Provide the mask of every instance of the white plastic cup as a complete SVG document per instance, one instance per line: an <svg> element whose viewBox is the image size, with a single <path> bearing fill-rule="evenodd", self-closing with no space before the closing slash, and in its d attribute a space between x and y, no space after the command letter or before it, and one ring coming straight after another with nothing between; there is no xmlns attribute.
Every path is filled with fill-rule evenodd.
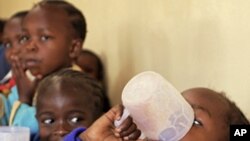
<svg viewBox="0 0 250 141"><path fill-rule="evenodd" d="M159 74L151 71L147 71L139 74L133 77L126 85L123 90L122 95L122 102L125 108L133 119L137 126L141 130L145 137L152 140L169 141L176 141L181 139L189 131L193 124L194 117L194 113L192 108L176 88L175 88L165 79Z"/></svg>
<svg viewBox="0 0 250 141"><path fill-rule="evenodd" d="M22 127L6 126L0 126L0 141L30 141L30 129L26 127Z"/></svg>

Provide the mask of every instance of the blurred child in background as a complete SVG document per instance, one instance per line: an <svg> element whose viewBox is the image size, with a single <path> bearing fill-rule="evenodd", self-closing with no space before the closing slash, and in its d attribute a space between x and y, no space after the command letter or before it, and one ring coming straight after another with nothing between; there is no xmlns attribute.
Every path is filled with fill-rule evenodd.
<svg viewBox="0 0 250 141"><path fill-rule="evenodd" d="M89 50L85 49L82 49L79 55L76 60L76 64L86 73L90 75L92 77L99 81L100 85L101 84L104 89L105 94L104 95L104 105L103 109L105 113L106 112L110 109L110 102L107 93L107 86L105 82L106 82L105 77L104 67L102 62L99 56L93 52Z"/></svg>
<svg viewBox="0 0 250 141"><path fill-rule="evenodd" d="M17 87L15 87L15 80L19 74L16 68L17 68L14 59L15 58L20 55L21 51L23 50L21 42L20 43L21 39L22 29L21 24L25 16L27 15L28 11L20 11L15 14L9 18L9 19L6 23L3 32L3 44L5 57L10 65L12 66L12 70L1 80L0 89L0 94L2 98L3 108L1 109L2 113L1 117L2 121L2 125L8 125L11 123L8 123L10 118L14 118L10 116L10 112L12 107L11 107L16 99L17 93ZM10 92L15 94L8 97L8 95Z"/></svg>

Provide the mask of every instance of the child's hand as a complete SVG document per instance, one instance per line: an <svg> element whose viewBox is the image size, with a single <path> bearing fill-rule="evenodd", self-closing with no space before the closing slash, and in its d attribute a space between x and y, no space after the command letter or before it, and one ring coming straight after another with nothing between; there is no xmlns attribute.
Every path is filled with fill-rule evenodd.
<svg viewBox="0 0 250 141"><path fill-rule="evenodd" d="M84 132L79 137L85 141L115 141L130 140L134 140L138 139L141 133L140 130L138 130L136 125L133 122L131 117L128 117L117 129L114 125L114 121L119 119L120 118L122 114L123 108L121 105L117 105L111 109L106 113L98 119Z"/></svg>
<svg viewBox="0 0 250 141"><path fill-rule="evenodd" d="M18 91L19 99L22 102L27 104L32 105L32 102L36 87L38 82L41 78L41 76L39 76L34 80L32 80L27 76L25 67L21 60L16 56L11 56L11 62L13 77L14 75Z"/></svg>

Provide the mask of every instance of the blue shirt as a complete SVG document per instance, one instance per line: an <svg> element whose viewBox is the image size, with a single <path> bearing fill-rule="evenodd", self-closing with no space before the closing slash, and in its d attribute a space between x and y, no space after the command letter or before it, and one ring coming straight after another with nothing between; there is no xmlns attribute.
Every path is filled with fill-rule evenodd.
<svg viewBox="0 0 250 141"><path fill-rule="evenodd" d="M69 134L65 136L63 141L82 141L78 136L83 132L87 129L86 128L80 127L81 128L77 128L72 131L71 130L71 134L70 132Z"/></svg>
<svg viewBox="0 0 250 141"><path fill-rule="evenodd" d="M12 123L12 126L21 126L28 127L30 128L31 136L31 140L34 141L33 139L39 131L38 122L35 116L36 114L36 110L34 106L31 106L24 103L21 103L16 112ZM4 118L3 116L1 120L2 124L7 124L8 120L7 122L6 119L9 120L10 118L10 114L14 104L19 98L17 88L16 86L12 87L11 92L8 97L9 98L4 98L4 97L0 92L0 95L2 98L4 106L5 111L4 111L5 113Z"/></svg>

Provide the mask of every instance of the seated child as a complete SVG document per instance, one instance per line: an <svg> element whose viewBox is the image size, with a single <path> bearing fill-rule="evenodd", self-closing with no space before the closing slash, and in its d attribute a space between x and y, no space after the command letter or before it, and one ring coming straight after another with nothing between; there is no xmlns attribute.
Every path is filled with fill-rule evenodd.
<svg viewBox="0 0 250 141"><path fill-rule="evenodd" d="M70 70L72 69L63 69L48 76L42 80L39 84L37 91L38 96L37 99L37 112L36 116L39 124L40 134L39 132L41 141L59 140L63 138L66 134L70 133L74 129L80 127L85 128L89 127L102 113L103 97L103 90L100 86L96 80L81 72ZM86 129L84 129L77 129L82 131Z"/></svg>
<svg viewBox="0 0 250 141"><path fill-rule="evenodd" d="M82 49L79 55L76 60L76 64L86 73L90 75L92 77L96 79L97 79L104 89L105 94L104 97L104 112L107 112L110 108L110 103L109 99L107 95L107 90L106 88L107 86L105 82L105 76L104 67L102 62L98 55L91 51L86 49Z"/></svg>
<svg viewBox="0 0 250 141"><path fill-rule="evenodd" d="M230 125L237 124L242 124L249 125L249 122L240 109L236 105L236 104L227 98L223 93L219 93L210 89L204 88L194 88L186 90L182 93L184 97L193 108L195 115L195 119L192 127L188 133L180 141L229 141L230 133L229 131Z"/></svg>

